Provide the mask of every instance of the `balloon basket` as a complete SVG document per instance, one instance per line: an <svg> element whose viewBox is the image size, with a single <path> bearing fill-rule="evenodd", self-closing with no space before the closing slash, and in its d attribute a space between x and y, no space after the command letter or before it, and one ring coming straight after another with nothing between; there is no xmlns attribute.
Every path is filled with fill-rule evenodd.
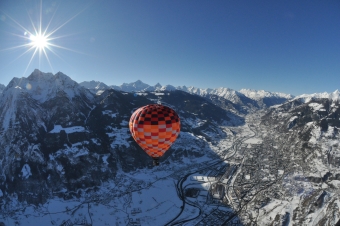
<svg viewBox="0 0 340 226"><path fill-rule="evenodd" d="M154 166L158 166L159 164L159 159L158 158L154 158L153 160L153 164Z"/></svg>

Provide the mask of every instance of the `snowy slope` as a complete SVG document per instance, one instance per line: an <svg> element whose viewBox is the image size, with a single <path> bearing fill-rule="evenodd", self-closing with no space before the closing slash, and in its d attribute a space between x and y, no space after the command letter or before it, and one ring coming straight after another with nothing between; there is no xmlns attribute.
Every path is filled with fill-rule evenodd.
<svg viewBox="0 0 340 226"><path fill-rule="evenodd" d="M339 101L340 99L340 91L338 90L333 91L335 92L329 93L325 92L323 93L305 94L300 95L294 98L293 100L300 100L306 103L309 102L314 99L323 99L321 98L328 99L334 101Z"/></svg>
<svg viewBox="0 0 340 226"><path fill-rule="evenodd" d="M290 94L281 93L275 92L270 92L262 90L245 89L241 89L239 92L252 99L256 100L260 100L264 98L269 98L274 97L279 98L292 99L294 96Z"/></svg>

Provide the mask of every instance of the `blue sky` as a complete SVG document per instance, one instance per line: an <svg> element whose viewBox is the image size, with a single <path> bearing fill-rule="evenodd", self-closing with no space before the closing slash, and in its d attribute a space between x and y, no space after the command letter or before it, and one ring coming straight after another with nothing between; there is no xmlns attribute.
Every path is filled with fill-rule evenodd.
<svg viewBox="0 0 340 226"><path fill-rule="evenodd" d="M285 1L228 1L175 0L169 1L146 1L129 0L111 1L107 0L97 1L78 0L66 1L58 1L46 0L42 2L34 0L17 1L1 0L0 5L0 83L7 85L13 77L27 77L36 67L44 72L63 72L78 82L94 80L101 81L109 85L119 85L125 82L133 82L139 79L146 83L153 85L159 82L163 85L183 85L207 88L227 87L237 90L244 88L289 93L296 95L305 93L332 92L340 88L340 1L289 0ZM48 26L47 33L60 28L51 35L54 39L49 42L64 48L50 46L51 50L46 49L50 65L43 54L40 60L37 53L28 66L34 50L29 52L20 57L28 48L7 49L16 46L30 43L24 29L34 32L30 17L37 28L40 18L40 5L42 10L42 26L43 30Z"/></svg>

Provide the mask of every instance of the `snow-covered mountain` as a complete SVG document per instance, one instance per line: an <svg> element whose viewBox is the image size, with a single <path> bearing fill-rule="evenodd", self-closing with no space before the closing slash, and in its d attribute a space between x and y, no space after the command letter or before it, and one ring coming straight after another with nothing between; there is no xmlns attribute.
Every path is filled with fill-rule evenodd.
<svg viewBox="0 0 340 226"><path fill-rule="evenodd" d="M293 98L294 98L294 96L290 94L281 93L275 92L270 92L262 90L242 89L239 92L243 94L247 97L253 100L255 100L262 106L269 107L275 105L280 104L284 102Z"/></svg>
<svg viewBox="0 0 340 226"><path fill-rule="evenodd" d="M43 73L36 69L31 75L26 78L25 77L19 78L13 78L8 85L4 91L5 94L7 90L18 90L22 93L27 93L31 97L41 103L45 102L56 97L60 92L64 95L70 100L80 95L84 95L89 99L94 98L87 89L85 89L66 75L60 72L54 75L51 73ZM15 91L13 92L19 92Z"/></svg>
<svg viewBox="0 0 340 226"><path fill-rule="evenodd" d="M324 93L305 94L300 95L294 98L294 100L300 100L304 102L308 102L312 100L319 99L328 99L335 102L340 100L340 91L338 90L335 91L331 93L324 92Z"/></svg>
<svg viewBox="0 0 340 226"><path fill-rule="evenodd" d="M180 88L184 91L202 96L212 95L216 95L224 98L236 104L239 104L243 102L239 98L244 96L243 95L239 93L239 92L229 88L224 88L222 87L214 89L204 89L193 87L186 87L184 86Z"/></svg>
<svg viewBox="0 0 340 226"><path fill-rule="evenodd" d="M104 91L108 89L110 89L110 87L105 84L101 82L92 80L93 81L85 81L78 84L86 88L87 89L88 89L92 92L98 95L99 95Z"/></svg>
<svg viewBox="0 0 340 226"><path fill-rule="evenodd" d="M86 81L79 83L82 87L83 86L91 91L97 95L99 95L106 90L111 89L113 89L119 91L130 92L149 91L154 91L159 87L161 87L160 84L156 84L155 86L151 86L146 84L139 80L135 81L137 82L128 83L124 83L120 86L112 85L109 86L101 82L97 81Z"/></svg>
<svg viewBox="0 0 340 226"><path fill-rule="evenodd" d="M303 95L294 98L289 95L244 89L239 91L226 88L205 89L156 85L150 86L139 81L115 87L92 81L79 84L60 72L54 75L36 70L26 78L13 78L0 97L0 225L106 225L274 225L340 225L340 170L339 128L340 122L339 92ZM152 161L133 140L129 132L128 123L132 112L141 106L156 102L169 106L178 112L181 122L181 133L174 144L161 160L159 167L152 167Z"/></svg>
<svg viewBox="0 0 340 226"><path fill-rule="evenodd" d="M92 80L93 81L82 82L78 84L82 86L83 86L88 89L110 89L108 88L110 87L105 84L101 82Z"/></svg>
<svg viewBox="0 0 340 226"><path fill-rule="evenodd" d="M26 78L25 77L19 78L13 78L3 92L0 101L1 115L0 122L0 127L5 130L9 128L9 125L15 125L18 120L24 120L26 116L43 117L39 111L41 107L37 105L43 104L44 107L51 106L48 113L49 117L56 113L60 114L68 103L72 109L76 111L79 104L91 105L94 100L93 95L86 89L61 72L54 75L50 73L45 73L35 70L31 75ZM17 112L22 110L26 105L31 114L26 114L29 112L23 112L22 116ZM63 99L63 106L56 105L57 99ZM35 119L45 127L44 122L40 119Z"/></svg>
<svg viewBox="0 0 340 226"><path fill-rule="evenodd" d="M245 105L248 109L253 107L258 108L269 107L273 105L280 104L288 100L293 98L293 96L289 94L268 92L263 90L258 91L254 90L244 89L238 91L228 88L203 89L195 87L189 86L191 87L181 86L175 87L171 85L162 86L162 85L158 83L154 86L151 86L139 80L131 83L125 83L120 86L110 86L110 88L127 92L147 92L164 91L181 90L193 94L199 95L205 97L209 99L216 99L216 97L224 98L226 100L230 101L234 105L238 107L234 107L245 110ZM98 83L103 84L99 82L95 83L85 82L80 84L89 89L98 92ZM105 90L108 86L104 85L100 90Z"/></svg>
<svg viewBox="0 0 340 226"><path fill-rule="evenodd" d="M123 83L120 87L122 91L131 92L141 91L149 87L149 85L142 82L143 81L137 80L136 82L130 83Z"/></svg>
<svg viewBox="0 0 340 226"><path fill-rule="evenodd" d="M290 94L281 93L275 92L270 92L262 90L245 89L241 89L239 92L243 94L249 98L256 100L260 100L264 98L270 98L275 96L275 97L279 98L292 99L294 96Z"/></svg>

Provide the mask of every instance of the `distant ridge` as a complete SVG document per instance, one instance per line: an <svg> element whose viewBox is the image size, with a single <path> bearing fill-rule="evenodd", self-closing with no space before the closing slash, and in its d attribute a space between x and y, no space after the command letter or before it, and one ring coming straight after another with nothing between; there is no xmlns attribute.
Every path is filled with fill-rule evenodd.
<svg viewBox="0 0 340 226"><path fill-rule="evenodd" d="M304 102L308 102L312 100L313 99L328 99L334 101L339 101L340 99L340 91L338 90L333 91L335 92L329 93L325 92L321 93L307 94L303 94L296 97L293 99L299 99L303 101Z"/></svg>
<svg viewBox="0 0 340 226"><path fill-rule="evenodd" d="M88 89L95 94L100 95L103 91L111 88L116 90L128 92L145 92L168 91L179 90L205 97L210 98L213 96L218 96L230 101L234 104L245 105L249 105L259 107L268 107L273 105L280 104L295 97L290 94L271 92L260 90L242 89L238 91L228 88L223 87L212 89L210 88L204 89L191 86L180 86L176 87L171 85L167 85L163 86L159 83L153 86L143 83L140 79L135 82L129 83L124 83L119 86L113 85L109 86L99 81L96 82L94 81L78 83Z"/></svg>

